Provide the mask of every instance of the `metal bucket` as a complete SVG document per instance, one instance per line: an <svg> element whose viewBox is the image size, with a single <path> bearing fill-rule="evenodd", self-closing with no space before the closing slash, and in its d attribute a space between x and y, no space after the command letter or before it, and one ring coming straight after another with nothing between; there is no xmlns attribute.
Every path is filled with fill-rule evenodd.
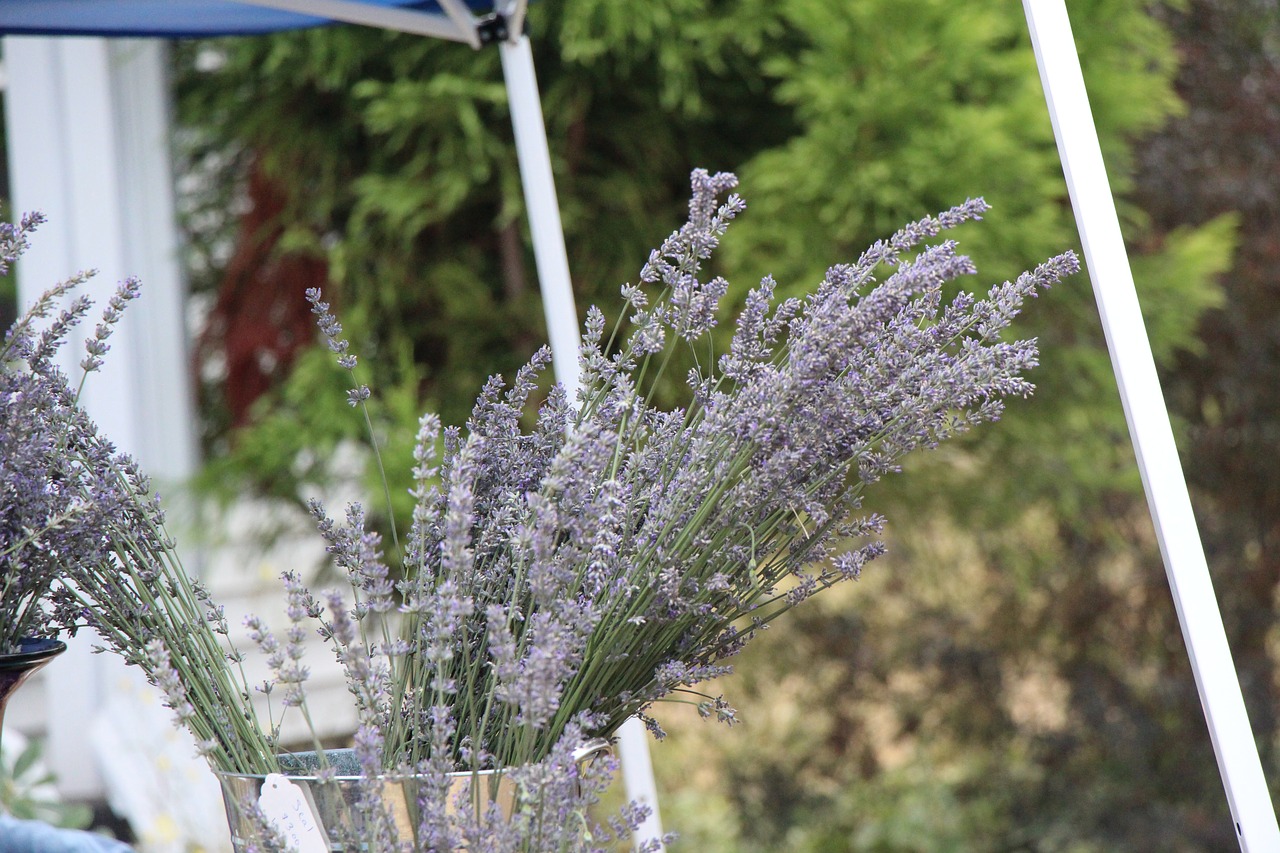
<svg viewBox="0 0 1280 853"><path fill-rule="evenodd" d="M330 750L325 756L341 775L323 780L314 774L317 764L315 753L296 753L280 756L284 779L297 788L289 791L305 803L303 818L314 822L323 841L323 848L334 853L357 853L363 846L350 840L364 837L364 820L357 806L370 780L360 777L352 750ZM245 806L259 803L270 778L265 775L218 773L234 849L239 853L249 850L249 843L259 836L260 821ZM505 774L490 770L449 773L448 811L455 814L459 804L469 800L480 808L496 802L505 817L510 817L515 800L515 783ZM387 776L374 779L385 810L395 825L398 841L416 845L420 818L419 794L428 782L421 776ZM574 759L580 767L612 751L610 742L596 738L574 752Z"/></svg>

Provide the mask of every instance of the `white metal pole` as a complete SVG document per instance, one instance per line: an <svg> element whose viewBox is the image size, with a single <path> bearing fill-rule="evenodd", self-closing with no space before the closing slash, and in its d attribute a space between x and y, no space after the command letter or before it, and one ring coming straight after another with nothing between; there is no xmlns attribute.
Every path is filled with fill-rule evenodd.
<svg viewBox="0 0 1280 853"><path fill-rule="evenodd" d="M556 377L574 401L580 378L578 355L580 343L579 324L572 291L566 251L529 38L513 33L516 41L504 41L500 45L502 64L508 92L523 187ZM632 717L619 730L619 754L627 797L650 808L649 816L637 831L634 840L636 846L662 837L656 787L646 732L640 722Z"/></svg>
<svg viewBox="0 0 1280 853"><path fill-rule="evenodd" d="M514 34L516 41L503 41L500 46L501 59L508 95L524 195L526 204L555 375L574 402L579 384L578 358L580 343L579 322L574 301L562 227L530 45L527 36Z"/></svg>
<svg viewBox="0 0 1280 853"><path fill-rule="evenodd" d="M649 747L649 736L639 718L633 717L627 720L618 731L618 749L624 784L628 799L648 807L649 814L635 832L633 840L635 848L654 840L661 841L663 833L656 786Z"/></svg>
<svg viewBox="0 0 1280 853"><path fill-rule="evenodd" d="M1069 22L1064 0L1024 0L1024 7L1076 219L1168 579L1241 848L1248 853L1280 850L1280 833L1219 612L1140 309Z"/></svg>

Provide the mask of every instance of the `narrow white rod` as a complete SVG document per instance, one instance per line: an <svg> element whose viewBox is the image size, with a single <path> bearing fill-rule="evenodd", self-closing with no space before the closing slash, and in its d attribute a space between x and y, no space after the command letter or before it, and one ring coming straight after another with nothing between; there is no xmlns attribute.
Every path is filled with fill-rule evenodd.
<svg viewBox="0 0 1280 853"><path fill-rule="evenodd" d="M1023 0L1024 7L1076 219L1158 541L1241 849L1249 853L1280 850L1280 833L1219 612L1140 309L1069 22L1064 0Z"/></svg>
<svg viewBox="0 0 1280 853"><path fill-rule="evenodd" d="M248 5L270 8L342 22L357 24L472 44L476 38L474 28L462 28L445 16L395 7L380 6L355 0L231 0Z"/></svg>
<svg viewBox="0 0 1280 853"><path fill-rule="evenodd" d="M633 843L636 849L653 840L661 841L663 833L656 785L649 748L650 736L638 717L630 717L618 731L618 749L625 791L629 800L649 808L648 815L634 833Z"/></svg>
<svg viewBox="0 0 1280 853"><path fill-rule="evenodd" d="M549 340L553 355L553 367L556 378L565 388L571 402L575 402L580 378L578 362L580 334L551 163L529 39L520 35L515 41L503 41L500 46L501 60L507 89L519 164Z"/></svg>

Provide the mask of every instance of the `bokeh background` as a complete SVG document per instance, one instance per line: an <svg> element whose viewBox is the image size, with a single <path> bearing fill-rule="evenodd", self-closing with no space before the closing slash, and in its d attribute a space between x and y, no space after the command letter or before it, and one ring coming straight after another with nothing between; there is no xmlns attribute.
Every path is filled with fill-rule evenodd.
<svg viewBox="0 0 1280 853"><path fill-rule="evenodd" d="M728 729L677 706L658 710L671 735L653 748L664 821L687 851L1231 851L1237 845L1148 515L1088 280L1083 274L1032 304L1018 328L1043 346L1035 398L1012 406L1003 421L914 463L867 499L889 519L889 552L853 584L816 598L757 640L720 687L742 720ZM346 416L345 381L317 343L302 291L320 284L337 305L379 399L376 413L393 480L407 482L413 426L424 408L460 425L488 374L512 374L545 338L497 52L349 27L173 45L181 200L188 247L205 465L196 487L212 501L258 497L287 507L351 474L326 462L364 441L361 421ZM616 313L618 285L635 279L649 250L681 222L691 168L736 171L748 206L714 263L740 298L767 272L792 296L903 223L981 194L994 206L986 221L956 233L986 287L1078 242L1022 11L1017 0L644 0L544 0L528 15L578 302ZM1280 786L1277 596L1280 567L1280 7L1275 0L1070 0L1068 8L1192 497L1265 771Z"/></svg>

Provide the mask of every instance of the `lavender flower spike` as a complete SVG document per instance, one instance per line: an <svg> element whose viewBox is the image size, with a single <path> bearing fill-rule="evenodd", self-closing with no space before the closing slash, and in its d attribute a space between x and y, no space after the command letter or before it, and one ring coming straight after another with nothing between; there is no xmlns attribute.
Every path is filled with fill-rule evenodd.
<svg viewBox="0 0 1280 853"><path fill-rule="evenodd" d="M306 289L305 296L312 306L312 313L316 315L318 326L325 338L328 348L338 356L337 361L339 366L349 371L353 371L357 364L357 357L350 351L349 341L341 337L343 328L335 316L329 310L329 304L321 300L322 293L319 287ZM372 394L367 386L360 384L348 391L348 405L355 407L369 399Z"/></svg>
<svg viewBox="0 0 1280 853"><path fill-rule="evenodd" d="M141 284L137 278L131 277L121 283L109 301L107 309L103 312L102 321L98 324L92 337L86 339L85 344L87 355L80 363L83 370L87 373L99 369L103 363L103 356L110 349L106 342L121 317L126 304L140 294Z"/></svg>

